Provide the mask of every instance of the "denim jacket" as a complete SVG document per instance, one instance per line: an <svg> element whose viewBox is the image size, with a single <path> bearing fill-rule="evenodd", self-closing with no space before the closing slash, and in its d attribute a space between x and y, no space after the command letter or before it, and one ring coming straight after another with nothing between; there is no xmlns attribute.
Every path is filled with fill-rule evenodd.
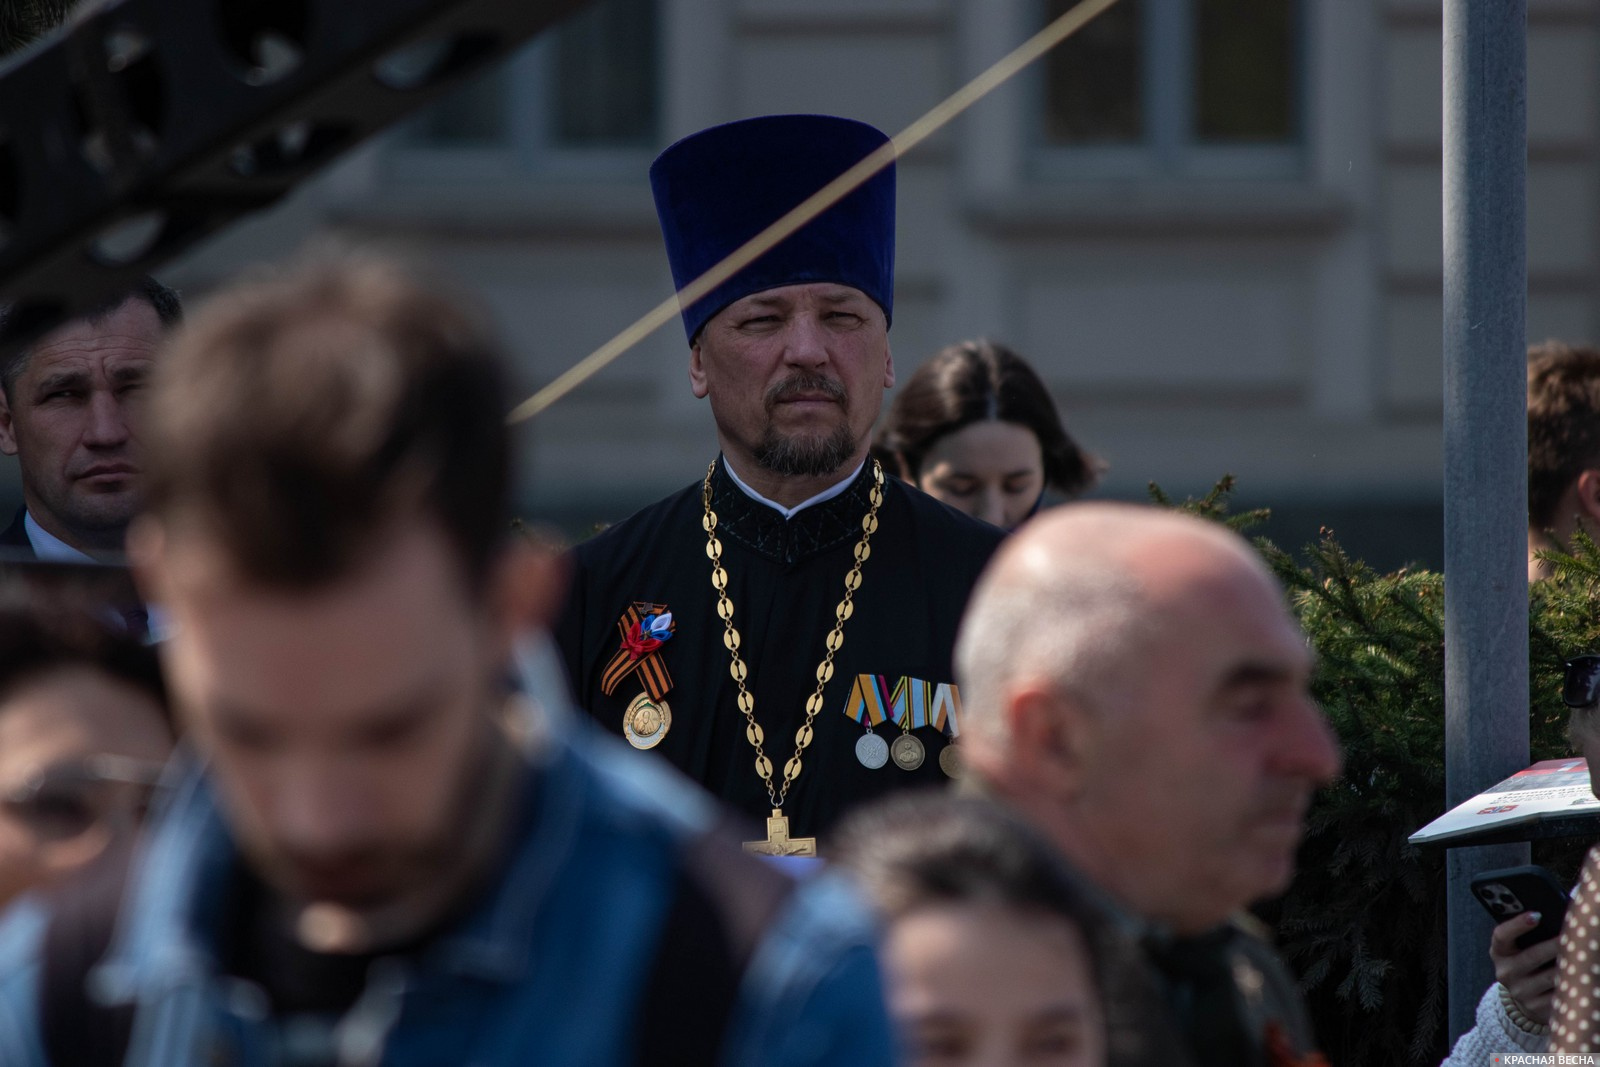
<svg viewBox="0 0 1600 1067"><path fill-rule="evenodd" d="M343 1062L353 1065L604 1065L629 1063L651 1038L634 1027L683 844L716 818L714 803L674 773L575 726L545 743L533 762L529 824L500 876L468 914L415 959L374 975L340 1030ZM91 975L89 989L104 1002L137 1003L129 1067L274 1067L279 1028L268 1023L261 991L218 972L214 935L236 851L203 773L190 774L154 823L131 875L110 951ZM722 1047L728 1067L889 1064L893 1055L869 920L862 904L836 877L824 872L797 887L763 935L744 974ZM39 948L46 917L43 903L30 898L0 919L0 1067L44 1067L38 1019Z"/></svg>

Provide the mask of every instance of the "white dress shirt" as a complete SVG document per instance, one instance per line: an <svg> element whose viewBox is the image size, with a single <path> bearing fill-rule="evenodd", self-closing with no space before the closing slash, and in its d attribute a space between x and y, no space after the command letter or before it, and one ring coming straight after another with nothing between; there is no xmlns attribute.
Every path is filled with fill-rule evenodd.
<svg viewBox="0 0 1600 1067"><path fill-rule="evenodd" d="M777 511L787 520L809 507L834 498L844 493L865 465L865 460L839 482L791 508L787 508L761 495L744 482L724 455L723 460L729 476L739 489L752 499Z"/></svg>

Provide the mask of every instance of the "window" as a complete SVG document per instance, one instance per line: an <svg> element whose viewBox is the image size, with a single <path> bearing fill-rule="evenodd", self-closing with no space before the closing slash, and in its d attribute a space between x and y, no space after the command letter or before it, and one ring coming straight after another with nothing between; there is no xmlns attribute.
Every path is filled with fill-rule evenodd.
<svg viewBox="0 0 1600 1067"><path fill-rule="evenodd" d="M1046 172L1083 177L1240 177L1291 176L1300 170L1303 105L1302 0L1121 0L1042 60L1042 113L1038 128L1040 168ZM1053 20L1073 5L1075 0L1044 0L1043 15Z"/></svg>
<svg viewBox="0 0 1600 1067"><path fill-rule="evenodd" d="M657 0L598 0L542 35L513 57L429 107L410 124L399 148L405 173L425 178L541 172L581 176L610 172L636 176L658 146L660 62Z"/></svg>

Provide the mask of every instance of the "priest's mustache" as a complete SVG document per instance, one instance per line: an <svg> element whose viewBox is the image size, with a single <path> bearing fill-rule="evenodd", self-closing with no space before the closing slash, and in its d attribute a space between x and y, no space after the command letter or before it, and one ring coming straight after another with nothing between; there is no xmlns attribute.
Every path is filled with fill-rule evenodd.
<svg viewBox="0 0 1600 1067"><path fill-rule="evenodd" d="M806 372L800 372L778 383L769 389L765 397L765 407L770 412L777 404L801 398L822 396L836 403L843 405L846 399L846 390L840 382L821 374Z"/></svg>

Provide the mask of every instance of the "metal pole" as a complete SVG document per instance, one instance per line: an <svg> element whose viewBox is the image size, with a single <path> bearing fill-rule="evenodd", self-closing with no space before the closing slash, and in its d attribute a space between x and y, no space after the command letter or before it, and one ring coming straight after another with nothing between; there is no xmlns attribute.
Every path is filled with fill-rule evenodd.
<svg viewBox="0 0 1600 1067"><path fill-rule="evenodd" d="M1446 789L1451 807L1528 764L1528 601L1526 585L1526 399L1525 350L1526 0L1445 0L1443 15L1444 368ZM1492 924L1466 891L1475 870L1527 863L1528 845L1452 849L1448 859L1449 1013L1451 1040L1472 1026L1475 1003L1494 979L1486 950Z"/></svg>

